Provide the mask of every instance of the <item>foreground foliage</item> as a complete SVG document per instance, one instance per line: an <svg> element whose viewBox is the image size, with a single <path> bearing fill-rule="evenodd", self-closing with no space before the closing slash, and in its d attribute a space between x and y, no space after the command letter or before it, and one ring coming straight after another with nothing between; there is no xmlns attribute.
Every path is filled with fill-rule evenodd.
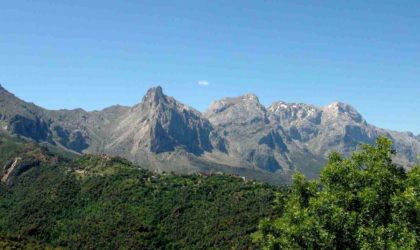
<svg viewBox="0 0 420 250"><path fill-rule="evenodd" d="M157 174L144 170L121 158L89 155L78 157L54 148L47 148L0 134L0 164L6 164L18 156L26 166L14 171L9 180L0 184L0 249L253 249L257 248L272 249L420 249L420 167L415 167L408 173L392 163L391 142L385 138L379 138L375 146L365 146L346 160L338 154L332 154L318 181L309 181L301 174L295 175L290 188L280 188L221 174L209 176L202 175L180 176L169 174Z"/></svg>
<svg viewBox="0 0 420 250"><path fill-rule="evenodd" d="M302 174L295 174L289 195L278 196L278 207L281 211L276 219L265 219L260 223L258 232L254 234L254 239L263 249L420 249L420 167L415 167L408 173L392 163L391 141L381 136L375 146L364 145L360 152L355 152L350 159L344 159L338 153L331 154L328 165L322 170L320 181L307 181Z"/></svg>
<svg viewBox="0 0 420 250"><path fill-rule="evenodd" d="M240 178L223 175L205 176L189 176L159 175L140 169L124 159L102 156L94 156L88 155L72 160L55 159L32 168L17 177L12 186L0 185L0 236L0 246L8 246L31 249L38 245L30 241L22 247L17 239L22 237L55 247L74 249L192 249L232 248L241 249L253 248L250 234L256 230L259 219L274 214L272 203L277 188L244 180Z"/></svg>

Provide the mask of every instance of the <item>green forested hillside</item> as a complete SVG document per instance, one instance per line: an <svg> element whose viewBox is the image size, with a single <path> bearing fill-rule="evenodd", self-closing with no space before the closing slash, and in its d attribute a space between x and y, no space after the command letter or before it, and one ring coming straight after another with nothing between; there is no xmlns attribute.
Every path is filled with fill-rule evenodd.
<svg viewBox="0 0 420 250"><path fill-rule="evenodd" d="M159 248L180 249L198 249L225 248L247 249L256 247L251 243L250 234L256 230L259 220L264 217L271 217L275 211L272 205L276 192L281 190L270 186L224 175L204 176L189 176L159 175L143 170L123 159L104 156L85 155L74 160L58 156L46 149L35 151L42 160L41 163L13 176L14 180L7 185L3 182L0 186L0 234L3 238L3 242L16 242L9 240L19 237L35 240L40 244L73 249L155 249ZM35 154L33 148L30 154Z"/></svg>
<svg viewBox="0 0 420 250"><path fill-rule="evenodd" d="M9 250L15 250L26 249L35 250L56 249L61 249L56 247L54 248L48 245L44 244L40 244L34 241L27 238L21 237L8 237L0 235L0 249Z"/></svg>
<svg viewBox="0 0 420 250"><path fill-rule="evenodd" d="M344 158L336 153L332 154L319 180L308 181L303 175L297 173L291 186L282 188L263 184L237 177L224 175L202 175L180 176L169 174L156 174L142 169L124 159L102 155L91 155L77 156L62 152L56 148L47 148L12 137L3 136L0 141L1 160L3 165L0 187L0 249L245 249L419 249L420 243L420 167L415 167L408 173L393 163L391 142L385 138L380 138L375 146L365 145L350 158Z"/></svg>

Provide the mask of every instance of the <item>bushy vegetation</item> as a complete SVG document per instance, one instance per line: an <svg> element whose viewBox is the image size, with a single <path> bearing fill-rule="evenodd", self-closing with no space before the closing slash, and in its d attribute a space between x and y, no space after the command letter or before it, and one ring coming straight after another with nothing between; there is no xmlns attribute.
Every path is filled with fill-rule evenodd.
<svg viewBox="0 0 420 250"><path fill-rule="evenodd" d="M234 177L224 175L204 176L189 176L159 175L143 170L120 158L87 155L72 161L62 161L46 163L39 167L28 170L10 187L4 185L0 187L0 234L11 239L18 237L26 237L43 244L47 243L54 247L77 249L211 249L221 248L248 249L256 247L252 244L250 234L256 230L260 218L272 216L274 195L279 189L264 184L260 184Z"/></svg>
<svg viewBox="0 0 420 250"><path fill-rule="evenodd" d="M179 176L171 174L157 174L144 170L121 158L90 155L78 157L61 153L56 149L43 148L16 138L0 138L0 160L16 157L41 159L41 163L12 177L13 181L0 184L0 249L257 249L419 249L420 236L420 166L407 172L392 163L391 141L380 137L376 145L363 147L349 158L344 158L336 153L332 154L319 180L307 180L302 174L296 174L290 187L276 187L226 175L201 175Z"/></svg>
<svg viewBox="0 0 420 250"><path fill-rule="evenodd" d="M11 158L16 156L19 155L24 152L26 148L30 147L30 143L23 143L23 141L17 138L10 136L6 135L5 133L0 131L0 163L2 167L6 161L11 159Z"/></svg>
<svg viewBox="0 0 420 250"><path fill-rule="evenodd" d="M260 223L258 232L254 234L254 239L263 249L420 249L420 167L415 167L408 173L392 163L391 141L381 136L375 146L364 145L361 151L354 153L351 158L345 159L336 153L332 154L327 165L322 171L320 180L309 181L302 175L298 174L294 176L293 183L288 194L279 197L278 207L281 211L276 219L265 219Z"/></svg>
<svg viewBox="0 0 420 250"><path fill-rule="evenodd" d="M60 248L54 248L50 246L38 244L38 243L28 239L20 237L8 237L0 236L0 249L5 250L13 250L28 249L33 250L58 249Z"/></svg>

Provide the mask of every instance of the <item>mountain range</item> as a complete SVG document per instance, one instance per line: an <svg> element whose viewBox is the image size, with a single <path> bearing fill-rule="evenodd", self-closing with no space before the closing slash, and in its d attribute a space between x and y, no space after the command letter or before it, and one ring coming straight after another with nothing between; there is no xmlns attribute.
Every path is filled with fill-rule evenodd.
<svg viewBox="0 0 420 250"><path fill-rule="evenodd" d="M146 168L159 172L172 172L181 174L222 172L275 183L281 183L288 180L295 171L301 171L310 178L316 178L332 150L348 155L363 143L373 144L378 136L385 135L393 141L396 154L393 159L408 170L417 160L417 156L420 152L420 136L407 132L397 132L376 127L370 124L350 105L338 102L322 107L298 103L277 102L268 107L263 106L256 95L250 94L214 101L206 111L202 113L164 94L161 87L150 88L139 104L129 107L116 105L99 111L86 112L82 109L68 110L48 110L22 100L0 86L0 128L8 133L31 139L39 143L47 143L77 153L94 154L103 153L126 158Z"/></svg>

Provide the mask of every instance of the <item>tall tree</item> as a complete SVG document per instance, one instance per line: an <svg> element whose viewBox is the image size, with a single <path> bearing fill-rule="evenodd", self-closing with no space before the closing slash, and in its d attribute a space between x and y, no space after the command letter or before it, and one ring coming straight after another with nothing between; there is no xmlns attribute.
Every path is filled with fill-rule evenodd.
<svg viewBox="0 0 420 250"><path fill-rule="evenodd" d="M392 162L393 149L391 141L385 137L379 137L375 146L363 145L361 150L354 153L348 160L337 153L331 154L328 163L322 171L320 180L308 182L302 174L295 174L289 194L282 205L280 216L273 220L264 219L260 224L258 232L254 234L254 240L265 249L420 249L420 166L415 167L408 173Z"/></svg>

